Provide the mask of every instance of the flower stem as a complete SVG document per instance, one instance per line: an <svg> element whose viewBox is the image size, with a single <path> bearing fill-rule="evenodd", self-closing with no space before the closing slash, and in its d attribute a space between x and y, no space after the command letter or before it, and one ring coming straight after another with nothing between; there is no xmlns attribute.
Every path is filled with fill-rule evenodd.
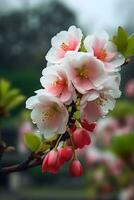
<svg viewBox="0 0 134 200"><path fill-rule="evenodd" d="M54 150L57 150L57 148L61 139L63 135L60 135L58 139L57 140L56 144L54 148Z"/></svg>
<svg viewBox="0 0 134 200"><path fill-rule="evenodd" d="M77 156L75 151L75 147L73 141L71 132L69 128L68 127L68 131L70 138L71 142L73 151L74 153L73 159L77 160Z"/></svg>

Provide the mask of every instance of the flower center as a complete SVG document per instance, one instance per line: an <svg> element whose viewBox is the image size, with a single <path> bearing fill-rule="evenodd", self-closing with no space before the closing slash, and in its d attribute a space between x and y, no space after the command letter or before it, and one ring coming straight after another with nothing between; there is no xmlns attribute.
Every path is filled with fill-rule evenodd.
<svg viewBox="0 0 134 200"><path fill-rule="evenodd" d="M59 111L56 105L54 105L50 107L46 110L48 111L43 111L42 114L43 114L43 118L42 121L49 120L53 119L51 118L54 117L57 112Z"/></svg>
<svg viewBox="0 0 134 200"><path fill-rule="evenodd" d="M53 81L52 85L57 86L58 85L62 87L66 86L66 81L61 77L58 78L54 81Z"/></svg>
<svg viewBox="0 0 134 200"><path fill-rule="evenodd" d="M106 96L103 92L101 92L99 97L95 100L96 104L99 105L103 106L107 101L108 100Z"/></svg>
<svg viewBox="0 0 134 200"><path fill-rule="evenodd" d="M69 45L63 42L61 45L61 48L65 51L66 51L70 50Z"/></svg>
<svg viewBox="0 0 134 200"><path fill-rule="evenodd" d="M103 61L104 61L107 56L107 54L106 50L102 49L100 49L96 54L95 56L99 59Z"/></svg>
<svg viewBox="0 0 134 200"><path fill-rule="evenodd" d="M77 75L82 79L88 79L88 71L85 67L81 67L83 68L77 69Z"/></svg>

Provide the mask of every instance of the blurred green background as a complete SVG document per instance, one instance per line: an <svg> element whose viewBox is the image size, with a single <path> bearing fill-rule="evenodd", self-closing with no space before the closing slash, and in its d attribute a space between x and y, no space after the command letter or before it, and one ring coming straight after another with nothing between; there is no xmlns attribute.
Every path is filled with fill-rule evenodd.
<svg viewBox="0 0 134 200"><path fill-rule="evenodd" d="M46 65L45 56L50 46L51 38L59 31L68 29L69 26L75 25L81 28L85 34L91 33L98 30L103 29L107 30L112 36L119 25L123 26L130 35L134 32L134 25L133 16L134 4L133 0L113 0L109 1L105 0L100 1L96 0L67 0L69 1L60 0L0 0L0 80L8 80L8 86L4 86L6 95L4 103L0 98L0 105L8 105L12 102L4 118L0 117L0 132L2 139L9 145L14 145L17 151L4 154L2 162L3 165L17 163L23 160L29 154L23 143L23 136L24 132L34 130L32 126L28 111L25 110L25 99L32 95L34 91L40 88L40 79L42 70ZM90 199L110 199L133 200L134 182L134 98L134 59L132 58L130 63L125 67L123 67L121 74L122 78L121 83L122 97L117 102L116 108L110 113L110 117L101 121L98 126L99 127L94 138L92 147L84 150L80 153L81 159L85 168L83 177L77 179L69 177L68 172L68 166L65 166L57 175L45 174L41 174L40 167L29 170L25 172L11 174L7 177L0 177L0 200L18 200L27 199L32 200L75 199L79 200ZM13 88L18 89L13 96L10 92ZM15 102L16 96L19 100Z"/></svg>

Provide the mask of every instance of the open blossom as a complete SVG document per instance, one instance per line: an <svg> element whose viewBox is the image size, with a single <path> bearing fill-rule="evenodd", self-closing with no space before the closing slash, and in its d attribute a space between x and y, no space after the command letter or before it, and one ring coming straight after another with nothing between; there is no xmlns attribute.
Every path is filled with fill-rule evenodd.
<svg viewBox="0 0 134 200"><path fill-rule="evenodd" d="M54 96L58 97L63 103L70 104L72 101L73 99L75 102L76 98L76 94L73 86L67 75L67 74L63 68L58 65L53 65L50 67L48 67L44 69L42 73L43 75L40 80L42 85L46 90L46 91Z"/></svg>
<svg viewBox="0 0 134 200"><path fill-rule="evenodd" d="M119 98L121 94L120 90L119 89L120 75L110 76L109 78L104 84L101 89L97 90L91 90L86 94L82 96L80 108L81 119L85 119L88 121L93 122L100 118L100 117L105 116L108 112L108 111L113 109L115 105L115 98Z"/></svg>
<svg viewBox="0 0 134 200"><path fill-rule="evenodd" d="M60 102L58 98L52 96L43 91L41 92L40 92L35 96L29 98L26 103L26 107L29 109L32 109L31 116L33 123L37 124L37 128L38 127L41 134L43 134L45 138L48 138L56 134L62 134L66 131L66 127L68 120L68 113L64 105Z"/></svg>
<svg viewBox="0 0 134 200"><path fill-rule="evenodd" d="M80 29L75 27L76 26L72 26L67 30L69 31L62 31L52 38L51 42L52 46L50 50L48 52L46 56L47 61L48 61L52 63L57 63L61 62L68 51L78 51L80 47L81 43L81 42L83 35Z"/></svg>
<svg viewBox="0 0 134 200"><path fill-rule="evenodd" d="M122 169L123 165L123 163L119 158L115 156L116 155L110 152L109 151L105 152L96 147L92 146L92 147L85 149L85 153L86 161L87 165L91 166L91 164L99 163L103 163L104 164L109 168L112 173L116 175L120 173Z"/></svg>
<svg viewBox="0 0 134 200"><path fill-rule="evenodd" d="M74 86L77 90L79 92L82 94L86 93L87 91L95 88L102 84L107 78L107 74L105 73L103 63L94 57L87 53L79 52L71 52L66 56L65 67L67 68L69 76Z"/></svg>
<svg viewBox="0 0 134 200"><path fill-rule="evenodd" d="M84 43L86 50L89 52L104 63L105 69L107 71L115 71L119 70L119 67L125 62L125 58L117 51L117 48L115 44L110 41L109 40L109 35L104 31L97 33L93 35L90 35L85 38Z"/></svg>
<svg viewBox="0 0 134 200"><path fill-rule="evenodd" d="M117 120L118 119L115 119L111 117L107 117L105 118L99 119L97 123L97 126L95 130L95 134L99 133L98 136L98 141L100 141L102 145L108 146L110 143L112 139L113 135L115 135L115 134L119 128L119 124Z"/></svg>

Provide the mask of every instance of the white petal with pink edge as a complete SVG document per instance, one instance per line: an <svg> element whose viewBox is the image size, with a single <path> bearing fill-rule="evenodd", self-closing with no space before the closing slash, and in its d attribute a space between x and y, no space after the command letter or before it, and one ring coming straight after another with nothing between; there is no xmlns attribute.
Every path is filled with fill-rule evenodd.
<svg viewBox="0 0 134 200"><path fill-rule="evenodd" d="M42 85L46 90L49 93L59 98L61 101L62 102L66 104L70 104L72 101L76 101L76 95L74 87L73 87L71 82L63 66L59 65L53 65L44 69L42 73L43 75L40 80Z"/></svg>
<svg viewBox="0 0 134 200"><path fill-rule="evenodd" d="M52 46L50 50L48 52L46 56L47 61L51 62L52 63L60 63L63 59L65 56L67 52L72 51L78 51L80 47L81 43L81 42L83 35L80 29L75 27L76 26L72 26L67 30L69 31L62 31L52 38L51 42Z"/></svg>
<svg viewBox="0 0 134 200"><path fill-rule="evenodd" d="M72 53L68 53L65 58L65 64L64 62L65 67L67 70L70 78L73 84L77 91L83 94L92 89L99 86L104 83L104 82L107 78L107 73L105 72L103 63L97 59L93 56L92 57L89 53L77 52L70 52Z"/></svg>
<svg viewBox="0 0 134 200"><path fill-rule="evenodd" d="M31 114L32 121L36 124L39 130L44 136L46 138L52 137L53 135L58 134L64 134L65 130L66 132L66 127L68 120L68 113L64 105L60 102L58 98L54 97L46 92L42 90L40 90L38 94L37 92L36 99L37 97L39 102L37 104L33 103L34 106L32 111ZM27 108L29 107L28 102L29 104L29 100L27 100ZM31 101L30 103L30 108L31 106Z"/></svg>
<svg viewBox="0 0 134 200"><path fill-rule="evenodd" d="M113 110L113 109L115 105L115 98L119 98L121 94L120 90L119 89L120 78L119 74L117 74L112 76L107 80L106 80L104 84L99 88L98 89L89 91L87 94L83 95L82 100L81 98L80 109L81 119L85 119L90 122L98 120L101 117L105 116L109 111L109 110Z"/></svg>
<svg viewBox="0 0 134 200"><path fill-rule="evenodd" d="M85 38L84 43L86 50L96 57L96 58L100 60L104 63L105 69L106 71L111 72L120 70L119 66L120 67L125 62L125 58L118 52L115 44L110 41L109 42L109 37L107 33L104 31L102 31L90 36L90 35Z"/></svg>

